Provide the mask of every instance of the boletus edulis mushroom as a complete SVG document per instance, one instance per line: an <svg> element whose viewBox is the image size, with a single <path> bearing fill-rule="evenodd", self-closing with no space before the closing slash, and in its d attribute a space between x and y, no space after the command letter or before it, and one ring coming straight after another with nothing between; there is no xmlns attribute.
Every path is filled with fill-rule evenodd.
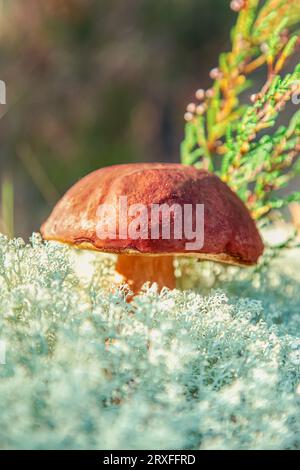
<svg viewBox="0 0 300 470"><path fill-rule="evenodd" d="M264 248L262 240L254 222L244 204L232 190L215 175L203 170L179 164L143 163L139 164L128 164L106 167L95 171L81 179L62 197L41 229L44 239L62 242L81 248L118 254L116 269L129 285L134 293L138 292L143 284L148 281L157 283L160 289L165 286L171 289L175 288L175 280L173 264L174 256L194 256L201 259L242 266L248 266L256 264Z"/></svg>

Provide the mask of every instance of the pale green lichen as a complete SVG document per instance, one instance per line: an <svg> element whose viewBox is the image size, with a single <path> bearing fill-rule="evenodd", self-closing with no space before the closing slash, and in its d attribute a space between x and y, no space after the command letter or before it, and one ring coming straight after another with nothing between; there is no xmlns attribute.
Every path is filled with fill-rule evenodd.
<svg viewBox="0 0 300 470"><path fill-rule="evenodd" d="M89 255L89 263L75 263L74 257L82 255L51 241L44 244L36 234L27 246L20 240L9 241L3 236L0 241L0 339L7 344L6 364L0 365L0 448L60 448L122 449L126 448L261 449L299 448L300 349L299 326L299 262L293 252L269 267L268 273L222 269L201 271L201 283L195 268L189 266L189 277L192 281L194 291L164 291L159 295L152 286L128 304L125 299L126 291L101 289L113 276L112 259ZM96 274L80 272L85 270L94 259L97 265ZM185 268L177 269L179 281L184 284Z"/></svg>

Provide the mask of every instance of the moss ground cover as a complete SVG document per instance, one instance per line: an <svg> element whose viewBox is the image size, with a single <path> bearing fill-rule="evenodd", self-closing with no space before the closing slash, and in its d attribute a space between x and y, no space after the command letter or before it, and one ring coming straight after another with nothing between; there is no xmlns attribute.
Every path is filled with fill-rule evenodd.
<svg viewBox="0 0 300 470"><path fill-rule="evenodd" d="M119 448L246 449L299 448L300 399L299 274L300 257L298 251L285 251L263 271L228 269L178 261L178 285L194 289L156 292L153 285L128 304L125 300L125 290L108 290L113 274L113 260L109 257L79 254L59 244L42 242L35 234L28 245L19 239L9 241L3 236L0 240L0 338L6 347L6 364L0 365L0 448L88 448L92 449Z"/></svg>

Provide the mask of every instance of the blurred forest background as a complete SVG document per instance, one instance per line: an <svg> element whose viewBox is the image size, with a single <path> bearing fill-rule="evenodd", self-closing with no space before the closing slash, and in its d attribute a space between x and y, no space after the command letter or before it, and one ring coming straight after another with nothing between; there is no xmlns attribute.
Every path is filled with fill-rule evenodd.
<svg viewBox="0 0 300 470"><path fill-rule="evenodd" d="M0 127L1 139L0 154L2 198L2 220L7 225L0 230L26 237L37 230L61 194L80 177L101 166L132 161L179 161L179 144L183 136L183 116L185 108L197 88L209 86L209 70L216 65L219 52L229 48L229 31L236 18L229 6L228 0L2 0L0 15L1 80L5 81L7 88L7 103L0 106L1 118ZM10 213L14 198L15 207L14 222Z"/></svg>

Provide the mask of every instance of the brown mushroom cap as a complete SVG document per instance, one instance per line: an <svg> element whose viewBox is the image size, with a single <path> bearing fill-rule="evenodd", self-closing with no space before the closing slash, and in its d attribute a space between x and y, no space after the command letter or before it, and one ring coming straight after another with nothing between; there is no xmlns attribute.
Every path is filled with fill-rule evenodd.
<svg viewBox="0 0 300 470"><path fill-rule="evenodd" d="M264 246L256 226L243 202L233 193L231 189L216 176L206 171L179 164L143 163L141 164L127 164L103 168L95 171L83 178L70 188L57 204L48 219L41 228L41 233L45 239L55 240L85 248L121 254L184 255L192 255L197 257L231 264L246 265L255 264L263 252ZM190 241L184 238L167 240L160 237L158 240L148 239L98 239L95 226L99 223L97 212L99 205L106 204L118 205L118 196L127 196L128 204L143 204L150 207L151 204L193 204L204 204L204 245L199 251L191 252L185 250L186 243Z"/></svg>

